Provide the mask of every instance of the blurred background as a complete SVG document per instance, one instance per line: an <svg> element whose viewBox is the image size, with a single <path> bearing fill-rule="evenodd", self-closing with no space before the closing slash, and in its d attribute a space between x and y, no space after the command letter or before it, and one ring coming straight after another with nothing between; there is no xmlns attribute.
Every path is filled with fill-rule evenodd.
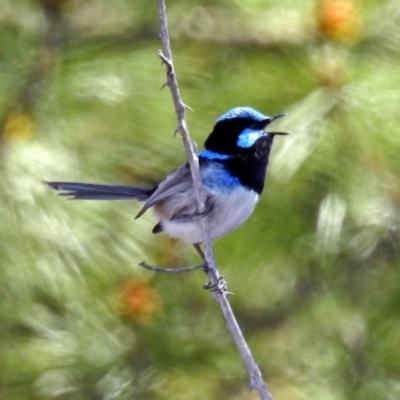
<svg viewBox="0 0 400 400"><path fill-rule="evenodd" d="M0 4L0 399L155 399L258 399L257 392L249 393L247 374L212 296L201 288L207 277L201 272L176 275L153 274L137 266L143 260L159 266L185 266L200 262L191 247L150 232L155 222L150 213L133 222L140 205L133 202L69 202L43 185L42 180L79 180L88 182L152 185L185 160L181 139L173 136L176 122L169 90L159 91L166 77L156 53L160 47L156 2L145 0L3 0ZM167 4L174 61L183 100L193 108L187 115L192 136L200 148L218 116L235 105L251 106L267 114L288 113L273 129L290 131L290 136L275 139L265 192L255 213L239 230L215 242L216 259L232 293L231 302L250 347L276 400L400 399L400 133L400 5L398 0L219 0L169 0Z"/></svg>

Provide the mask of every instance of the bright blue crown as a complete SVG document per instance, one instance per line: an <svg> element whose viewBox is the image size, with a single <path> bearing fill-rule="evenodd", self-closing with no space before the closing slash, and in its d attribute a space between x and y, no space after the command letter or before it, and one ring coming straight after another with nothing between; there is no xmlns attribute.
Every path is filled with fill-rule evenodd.
<svg viewBox="0 0 400 400"><path fill-rule="evenodd" d="M222 116L218 118L216 122L220 122L225 120L237 118L245 118L250 119L256 121L262 121L266 119L268 117L253 109L249 107L236 107L223 114Z"/></svg>

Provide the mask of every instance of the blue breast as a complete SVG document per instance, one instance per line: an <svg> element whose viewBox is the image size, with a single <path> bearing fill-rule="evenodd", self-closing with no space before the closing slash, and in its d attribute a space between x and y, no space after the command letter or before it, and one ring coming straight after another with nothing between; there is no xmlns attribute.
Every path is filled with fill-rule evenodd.
<svg viewBox="0 0 400 400"><path fill-rule="evenodd" d="M217 161L215 162L209 159L205 158L200 154L200 174L203 186L210 190L216 191L220 190L223 191L230 190L236 187L241 184L239 178L231 173L223 163Z"/></svg>

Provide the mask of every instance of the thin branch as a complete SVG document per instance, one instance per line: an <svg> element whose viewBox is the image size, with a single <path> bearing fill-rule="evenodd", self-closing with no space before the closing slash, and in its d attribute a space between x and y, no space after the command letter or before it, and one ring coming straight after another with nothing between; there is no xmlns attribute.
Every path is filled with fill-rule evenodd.
<svg viewBox="0 0 400 400"><path fill-rule="evenodd" d="M185 111L186 107L181 98L172 60L167 22L165 0L158 0L158 7L161 30L160 35L163 46L163 51L159 51L159 56L166 67L167 77L167 85L170 89L172 96L177 117L178 123L176 131L180 133L182 137L187 156L191 171L195 193L198 204L198 212L202 214L205 210L205 203L201 188L201 182L199 172L199 165L198 158L195 152L193 144L191 140L185 116ZM205 251L205 258L208 268L208 274L211 284L216 285L219 280L219 274L216 268L213 253L211 236L208 229L207 216L201 219L201 225L203 234Z"/></svg>
<svg viewBox="0 0 400 400"><path fill-rule="evenodd" d="M166 12L165 0L158 0L158 8L161 31L160 36L163 46L163 51L158 54L166 67L167 75L167 85L170 89L172 96L178 121L178 125L176 131L181 134L186 152L191 171L198 207L199 214L205 212L205 203L200 180L198 159L195 153L194 147L190 137L185 117L185 111L186 107L181 98L172 60ZM263 380L261 373L253 357L236 320L227 297L228 293L224 287L214 292L214 299L219 305L226 321L227 326L240 353L247 370L250 377L250 388L258 391L262 400L273 400ZM211 235L209 231L208 218L206 215L201 221L201 225L204 241L203 239L207 274L209 278L211 286L218 288L221 281L221 277L216 266L213 251Z"/></svg>
<svg viewBox="0 0 400 400"><path fill-rule="evenodd" d="M138 264L141 266L146 269L155 272L173 273L190 272L194 270L199 269L205 267L202 265L198 265L187 267L168 268L160 267L153 266L148 264L144 261Z"/></svg>

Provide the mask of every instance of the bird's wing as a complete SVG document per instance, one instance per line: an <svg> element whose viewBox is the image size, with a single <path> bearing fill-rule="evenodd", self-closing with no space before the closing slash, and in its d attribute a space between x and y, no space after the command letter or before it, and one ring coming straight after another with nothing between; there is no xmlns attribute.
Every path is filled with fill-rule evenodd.
<svg viewBox="0 0 400 400"><path fill-rule="evenodd" d="M172 172L159 184L157 188L154 192L146 202L135 218L139 218L145 211L156 204L165 200L175 194L193 190L193 183L191 175L190 168L188 164L184 164Z"/></svg>

